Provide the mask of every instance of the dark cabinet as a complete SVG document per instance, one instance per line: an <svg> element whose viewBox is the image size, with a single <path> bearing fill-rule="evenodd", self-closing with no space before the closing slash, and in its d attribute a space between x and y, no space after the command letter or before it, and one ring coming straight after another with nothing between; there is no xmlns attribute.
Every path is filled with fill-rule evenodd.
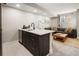
<svg viewBox="0 0 79 59"><path fill-rule="evenodd" d="M22 32L22 42L23 46L29 50L33 55L38 56L43 56L48 54L49 52L49 34L41 35L37 35L29 32L23 31Z"/></svg>

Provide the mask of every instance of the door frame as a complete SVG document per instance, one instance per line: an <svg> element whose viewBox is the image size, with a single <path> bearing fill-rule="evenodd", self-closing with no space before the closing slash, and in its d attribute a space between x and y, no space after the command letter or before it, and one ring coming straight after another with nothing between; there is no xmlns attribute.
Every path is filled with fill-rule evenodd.
<svg viewBox="0 0 79 59"><path fill-rule="evenodd" d="M1 2L0 4L0 56L2 56L2 19L1 16L2 18L1 7Z"/></svg>

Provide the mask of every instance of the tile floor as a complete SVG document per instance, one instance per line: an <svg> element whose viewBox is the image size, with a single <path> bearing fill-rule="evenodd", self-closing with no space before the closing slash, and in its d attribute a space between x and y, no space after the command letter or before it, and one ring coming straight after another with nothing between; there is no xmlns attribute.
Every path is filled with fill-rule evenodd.
<svg viewBox="0 0 79 59"><path fill-rule="evenodd" d="M4 43L3 46L3 56L32 56L32 54L23 46L17 41L13 41L13 42Z"/></svg>
<svg viewBox="0 0 79 59"><path fill-rule="evenodd" d="M13 42L4 43L3 46L3 56L34 56L25 48L17 41L13 41ZM69 45L64 44L60 42L53 40L53 53L48 55L49 56L79 56L79 48L74 47Z"/></svg>

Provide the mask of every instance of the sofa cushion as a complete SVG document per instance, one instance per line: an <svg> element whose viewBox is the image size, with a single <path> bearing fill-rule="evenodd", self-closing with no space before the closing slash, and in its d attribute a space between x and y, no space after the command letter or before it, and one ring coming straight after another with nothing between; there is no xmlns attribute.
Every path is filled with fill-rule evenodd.
<svg viewBox="0 0 79 59"><path fill-rule="evenodd" d="M76 38L77 36L77 30L75 29L70 29L72 28L67 29L67 30L66 32L66 28L58 28L57 31L57 33L64 33L68 34L68 37L72 38Z"/></svg>

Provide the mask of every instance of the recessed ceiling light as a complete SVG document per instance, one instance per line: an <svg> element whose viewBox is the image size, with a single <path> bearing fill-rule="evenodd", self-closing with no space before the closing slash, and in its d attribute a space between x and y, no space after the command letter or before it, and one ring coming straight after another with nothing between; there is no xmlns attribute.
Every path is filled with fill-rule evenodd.
<svg viewBox="0 0 79 59"><path fill-rule="evenodd" d="M16 4L17 7L20 7L20 4Z"/></svg>
<svg viewBox="0 0 79 59"><path fill-rule="evenodd" d="M34 11L35 12L37 12L36 8Z"/></svg>

